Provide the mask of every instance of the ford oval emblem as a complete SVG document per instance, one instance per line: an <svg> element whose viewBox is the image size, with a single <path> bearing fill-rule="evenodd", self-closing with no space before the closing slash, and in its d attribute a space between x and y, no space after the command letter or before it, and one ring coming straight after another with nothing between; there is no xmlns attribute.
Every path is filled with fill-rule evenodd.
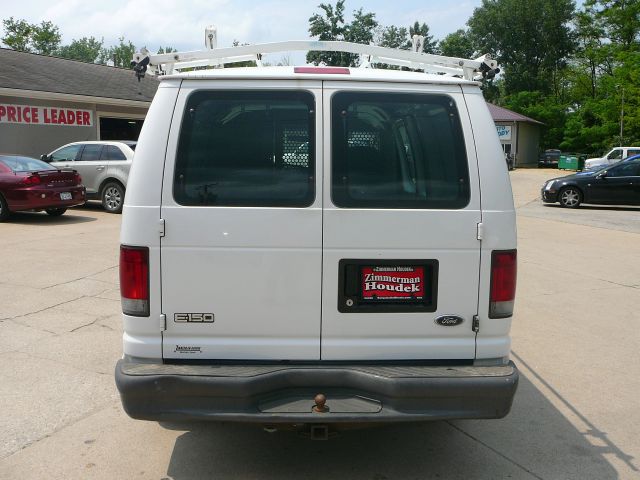
<svg viewBox="0 0 640 480"><path fill-rule="evenodd" d="M443 315L435 319L435 323L442 326L456 326L461 324L465 321L463 318L455 315Z"/></svg>

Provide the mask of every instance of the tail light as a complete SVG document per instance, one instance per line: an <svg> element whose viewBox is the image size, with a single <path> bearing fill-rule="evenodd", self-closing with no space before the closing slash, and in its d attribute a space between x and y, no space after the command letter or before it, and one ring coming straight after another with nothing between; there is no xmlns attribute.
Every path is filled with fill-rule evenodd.
<svg viewBox="0 0 640 480"><path fill-rule="evenodd" d="M149 316L149 249L146 247L134 247L122 245L120 251L120 285L122 310L124 314L135 316Z"/></svg>
<svg viewBox="0 0 640 480"><path fill-rule="evenodd" d="M22 180L22 183L28 185L37 185L41 184L41 180L40 176L36 174L32 174Z"/></svg>
<svg viewBox="0 0 640 480"><path fill-rule="evenodd" d="M510 250L508 251L492 251L489 318L504 318L512 316L513 312L515 296L517 272L517 250Z"/></svg>
<svg viewBox="0 0 640 480"><path fill-rule="evenodd" d="M82 183L82 179L80 175L81 174L75 173L74 176L74 181L76 185L81 185Z"/></svg>

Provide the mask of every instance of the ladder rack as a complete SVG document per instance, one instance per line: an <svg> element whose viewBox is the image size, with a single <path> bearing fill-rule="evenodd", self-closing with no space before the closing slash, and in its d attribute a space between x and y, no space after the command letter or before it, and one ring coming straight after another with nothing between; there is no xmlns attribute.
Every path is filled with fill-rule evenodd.
<svg viewBox="0 0 640 480"><path fill-rule="evenodd" d="M318 41L310 40L278 42L222 48L216 48L216 33L214 27L208 27L205 32L205 43L207 48L200 50L159 54L152 54L144 48L134 54L131 62L139 81L151 66L150 74L165 75L187 68L200 67L221 67L226 64L249 61L255 61L258 67L262 66L262 56L266 54L293 51L345 52L360 55L360 68L368 68L376 64L385 64L409 68L437 74L461 77L468 80L478 80L484 78L493 78L499 71L496 61L487 53L476 60L421 53L424 38L416 35L413 39L413 50L402 50L376 46L337 41Z"/></svg>

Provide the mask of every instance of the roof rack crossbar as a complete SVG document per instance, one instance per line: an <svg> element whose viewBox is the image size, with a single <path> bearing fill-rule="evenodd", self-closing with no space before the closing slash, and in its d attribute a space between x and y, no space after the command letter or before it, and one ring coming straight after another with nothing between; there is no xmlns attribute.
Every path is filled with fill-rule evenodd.
<svg viewBox="0 0 640 480"><path fill-rule="evenodd" d="M251 60L255 60L259 66L263 54L293 51L309 51L342 52L357 54L361 56L363 66L381 63L418 69L431 73L459 76L468 80L475 80L479 78L493 78L499 71L496 61L488 54L474 60L454 57L450 57L407 50L401 50L371 45L358 44L349 42L303 40L268 43L221 48L208 48L200 50L159 54L152 54L145 48L133 55L132 64L139 79L145 75L148 66L152 67L155 74L165 74L177 69L199 66L214 66Z"/></svg>

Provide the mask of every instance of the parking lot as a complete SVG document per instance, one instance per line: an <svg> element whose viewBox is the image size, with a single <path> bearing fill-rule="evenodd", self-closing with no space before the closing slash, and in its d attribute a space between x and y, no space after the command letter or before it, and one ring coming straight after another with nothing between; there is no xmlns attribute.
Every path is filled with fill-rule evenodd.
<svg viewBox="0 0 640 480"><path fill-rule="evenodd" d="M1 266L0 294L0 479L30 478L163 479L239 478L462 479L640 479L640 348L640 207L584 207L574 211L541 204L538 191L544 180L558 174L550 170L518 170L511 173L518 216L519 274L512 351L522 377L511 414L503 420L439 422L350 431L326 442L312 442L289 432L267 433L254 427L213 424L161 424L131 420L122 410L113 379L113 367L121 352L120 305L117 274L120 216L104 213L97 205L74 209L58 219L35 213L17 214L0 227Z"/></svg>

